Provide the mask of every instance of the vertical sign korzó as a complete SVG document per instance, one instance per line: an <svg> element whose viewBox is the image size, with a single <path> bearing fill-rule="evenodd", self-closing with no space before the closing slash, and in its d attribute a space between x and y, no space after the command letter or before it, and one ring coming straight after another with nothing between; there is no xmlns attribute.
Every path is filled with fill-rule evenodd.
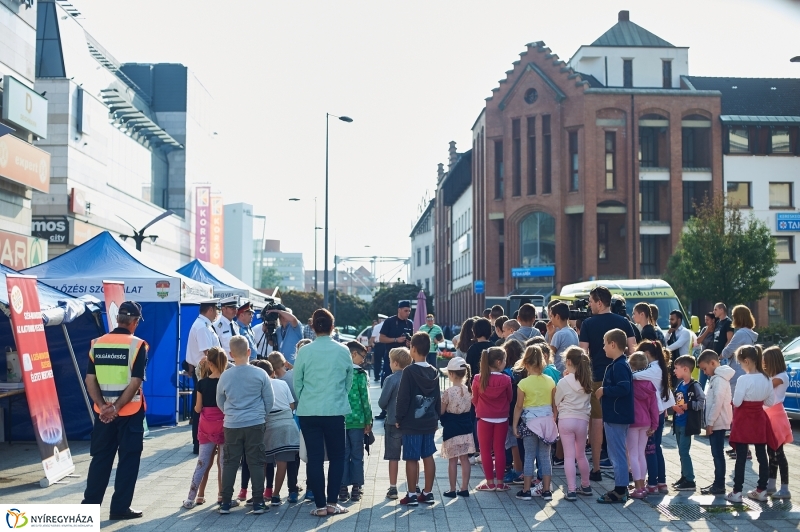
<svg viewBox="0 0 800 532"><path fill-rule="evenodd" d="M75 470L66 438L65 430L59 404L38 296L36 277L7 274L7 286L9 298L10 316L14 337L21 364L25 391L34 431L47 480L52 484Z"/></svg>
<svg viewBox="0 0 800 532"><path fill-rule="evenodd" d="M196 214L195 235L195 257L201 260L209 261L210 257L210 186L196 187L196 201L195 210Z"/></svg>
<svg viewBox="0 0 800 532"><path fill-rule="evenodd" d="M223 199L221 195L211 195L211 231L210 236L211 242L210 255L210 262L220 267L224 267L223 240L224 233L223 204Z"/></svg>

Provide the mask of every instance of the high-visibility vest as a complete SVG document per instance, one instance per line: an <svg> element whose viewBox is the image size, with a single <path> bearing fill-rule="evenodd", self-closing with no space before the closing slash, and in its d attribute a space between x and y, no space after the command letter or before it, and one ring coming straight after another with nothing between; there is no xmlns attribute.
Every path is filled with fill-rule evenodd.
<svg viewBox="0 0 800 532"><path fill-rule="evenodd" d="M94 364L96 377L105 401L113 404L122 394L131 382L132 370L142 344L147 351L148 346L144 340L128 334L109 333L92 341L89 356ZM129 416L138 412L142 406L144 399L141 387L131 400L117 412L119 416ZM99 413L98 405L94 405L94 410Z"/></svg>

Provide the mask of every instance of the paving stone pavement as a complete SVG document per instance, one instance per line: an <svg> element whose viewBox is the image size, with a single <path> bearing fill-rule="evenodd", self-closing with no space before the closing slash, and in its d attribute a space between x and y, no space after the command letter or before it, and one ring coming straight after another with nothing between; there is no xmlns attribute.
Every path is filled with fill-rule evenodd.
<svg viewBox="0 0 800 532"><path fill-rule="evenodd" d="M708 514L684 520L672 520L654 508L658 504L668 505L676 512L687 504L710 504L714 498L674 491L667 497L649 497L647 502L630 500L626 505L600 505L592 498L581 498L576 502L565 501L563 469L554 469L554 499L547 503L540 498L525 502L515 499L516 489L505 493L472 493L468 499L442 500L441 493L449 489L446 461L436 455L435 505L406 508L384 497L389 484L387 462L383 461L383 427L379 421L375 426L376 442L365 462L365 495L361 502L348 504L349 514L319 518L310 515L312 503L284 504L260 516L248 515L245 507L234 508L229 516L219 516L210 503L188 510L181 508L197 460L191 452L191 428L184 422L175 427L153 428L151 438L146 441L133 507L145 511L142 519L126 522L102 521L103 530L169 530L174 532L267 529L285 532L318 530L387 532L446 531L468 531L577 530L581 532L632 530L716 530L733 531L762 530L798 530L800 526L800 445L787 445L791 480L798 502L797 506L750 503L762 512ZM90 458L88 442L70 442L79 478L43 489L37 484L42 475L36 446L28 443L0 444L0 505L15 503L77 503L81 500ZM691 447L698 487L710 484L713 477L713 466L706 438L697 438ZM663 443L670 483L680 476L680 466L675 441L667 428ZM596 496L613 487L613 478L591 483ZM100 515L106 520L114 479L113 475ZM482 469L474 465L470 485L474 489L482 479ZM756 473L748 466L745 491L755 487ZM380 388L372 383L370 393L376 414ZM800 442L800 424L793 422L795 437ZM214 484L210 480L207 494L213 502ZM733 462L728 460L729 489L731 485ZM399 488L404 489L404 471L401 463ZM300 470L301 487L305 484L305 465Z"/></svg>

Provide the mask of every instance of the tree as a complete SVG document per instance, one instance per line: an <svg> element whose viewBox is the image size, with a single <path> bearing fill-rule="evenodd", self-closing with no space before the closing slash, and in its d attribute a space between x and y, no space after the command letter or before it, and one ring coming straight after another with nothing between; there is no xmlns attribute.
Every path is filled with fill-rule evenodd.
<svg viewBox="0 0 800 532"><path fill-rule="evenodd" d="M725 204L722 198L706 200L696 207L696 215L687 222L675 253L669 259L665 278L683 299L694 300L723 301L729 306L753 302L764 296L771 286L771 278L777 273L777 259L775 245L768 225L751 214L745 218L738 206Z"/></svg>
<svg viewBox="0 0 800 532"><path fill-rule="evenodd" d="M315 310L323 307L323 299L321 294L314 292L290 291L282 292L281 297L282 304L288 308L291 308L293 313L303 325L312 315Z"/></svg>
<svg viewBox="0 0 800 532"><path fill-rule="evenodd" d="M263 268L260 283L260 288L268 288L272 289L280 286L283 282L283 278L277 270L273 266L268 268Z"/></svg>
<svg viewBox="0 0 800 532"><path fill-rule="evenodd" d="M370 323L368 311L369 309L369 303L358 297L337 291L330 293L331 303L331 310L333 310L333 298L336 298L335 315L335 320L338 325L350 325L359 328Z"/></svg>
<svg viewBox="0 0 800 532"><path fill-rule="evenodd" d="M380 313L391 316L396 314L398 302L402 300L407 300L416 301L420 288L414 284L398 283L391 287L384 287L376 292L370 305L369 312L369 317L373 319ZM430 294L426 293L426 299L427 309L429 313L433 313L433 300Z"/></svg>

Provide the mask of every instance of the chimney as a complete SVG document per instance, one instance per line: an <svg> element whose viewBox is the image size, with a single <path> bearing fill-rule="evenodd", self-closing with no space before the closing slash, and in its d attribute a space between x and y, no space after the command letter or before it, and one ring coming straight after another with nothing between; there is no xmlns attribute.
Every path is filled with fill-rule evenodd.
<svg viewBox="0 0 800 532"><path fill-rule="evenodd" d="M456 143L455 141L449 141L449 159L448 172L452 170L456 163L457 158Z"/></svg>
<svg viewBox="0 0 800 532"><path fill-rule="evenodd" d="M624 21L628 21L630 20L629 15L629 11L627 10L621 10L623 11L619 11L618 17L618 21L620 22Z"/></svg>
<svg viewBox="0 0 800 532"><path fill-rule="evenodd" d="M444 177L445 173L443 169L443 163L438 163L437 168L437 175L439 183Z"/></svg>

